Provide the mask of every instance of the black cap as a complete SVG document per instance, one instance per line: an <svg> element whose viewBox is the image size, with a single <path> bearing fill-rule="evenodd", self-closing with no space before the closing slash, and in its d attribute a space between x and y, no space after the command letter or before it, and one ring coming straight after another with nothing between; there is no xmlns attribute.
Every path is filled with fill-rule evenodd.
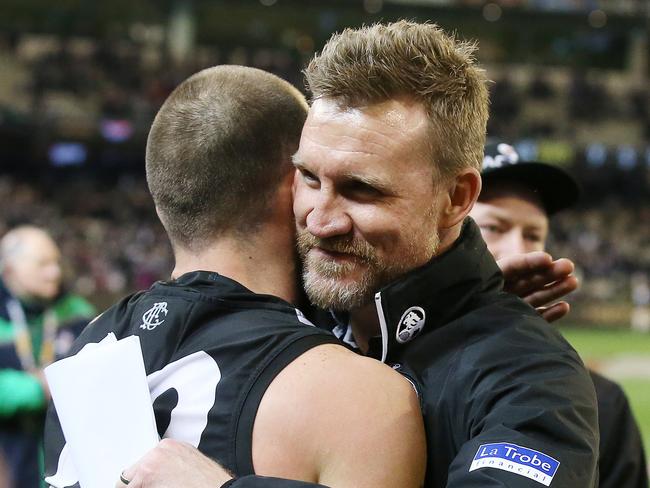
<svg viewBox="0 0 650 488"><path fill-rule="evenodd" d="M574 205L580 197L580 189L574 178L561 168L537 161L527 161L522 159L513 146L502 142L494 142L486 145L482 168L483 189L487 189L492 184L502 181L512 181L523 185L538 194L544 208L549 215Z"/></svg>

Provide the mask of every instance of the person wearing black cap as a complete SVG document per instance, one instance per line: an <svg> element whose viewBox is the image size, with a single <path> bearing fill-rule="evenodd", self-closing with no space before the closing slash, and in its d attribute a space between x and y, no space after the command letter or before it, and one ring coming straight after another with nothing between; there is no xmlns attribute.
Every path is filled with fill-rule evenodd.
<svg viewBox="0 0 650 488"><path fill-rule="evenodd" d="M573 177L560 168L540 162L523 160L512 146L504 143L493 143L486 146L482 172L483 186L478 201L470 214L477 223L486 242L496 260L517 254L544 250L549 228L549 217L560 211L576 204L580 195L579 187ZM599 470L600 488L646 488L648 483L644 451L640 434L624 392L619 385L595 372L590 371L597 395L599 415L600 441ZM569 307L564 301L554 306L564 308Z"/></svg>

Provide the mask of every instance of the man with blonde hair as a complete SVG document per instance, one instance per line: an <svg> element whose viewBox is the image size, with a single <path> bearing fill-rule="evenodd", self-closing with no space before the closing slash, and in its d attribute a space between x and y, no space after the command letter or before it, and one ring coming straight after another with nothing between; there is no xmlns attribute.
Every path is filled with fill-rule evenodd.
<svg viewBox="0 0 650 488"><path fill-rule="evenodd" d="M472 45L457 41L434 25L403 22L346 30L332 38L305 71L313 100L294 161L298 171L294 201L300 253L303 258L305 288L312 302L339 312L338 336L352 339L362 352L394 364L415 382L421 394L428 443L427 486L594 486L597 482L598 433L593 385L578 355L555 330L520 299L502 292L502 277L477 228L467 216L479 194L488 105L485 73L475 65Z"/></svg>
<svg viewBox="0 0 650 488"><path fill-rule="evenodd" d="M427 435L428 460L425 487L549 486L570 488L595 486L598 436L594 391L587 373L577 354L533 309L517 298L502 291L503 278L472 220L466 218L481 189L480 173L488 109L485 74L473 62L473 45L459 42L434 25L403 21L348 30L334 36L305 71L313 100L294 161L296 168L294 207L306 291L314 304L331 309L338 321L332 331L349 346L389 364L409 378L420 394ZM183 477L170 468L174 455L158 449L132 470L158 474L138 486L166 486L166 479L182 480L185 487L208 487L201 463L182 455L187 468ZM281 467L292 460L276 460Z"/></svg>

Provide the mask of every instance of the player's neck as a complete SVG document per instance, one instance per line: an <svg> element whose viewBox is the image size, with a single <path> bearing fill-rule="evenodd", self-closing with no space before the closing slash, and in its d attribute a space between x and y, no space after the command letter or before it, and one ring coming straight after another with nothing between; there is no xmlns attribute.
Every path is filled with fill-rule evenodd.
<svg viewBox="0 0 650 488"><path fill-rule="evenodd" d="M262 231L246 239L223 237L218 239L211 245L199 253L191 253L186 250L177 249L175 254L176 262L172 277L176 278L185 273L198 270L213 271L236 281L255 293L273 295L295 304L298 296L297 289L295 249L292 241L275 233Z"/></svg>

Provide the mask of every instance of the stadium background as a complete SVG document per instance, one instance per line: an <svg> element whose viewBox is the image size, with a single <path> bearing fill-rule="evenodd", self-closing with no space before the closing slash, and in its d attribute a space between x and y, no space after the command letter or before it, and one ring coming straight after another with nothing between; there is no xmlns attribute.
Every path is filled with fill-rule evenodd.
<svg viewBox="0 0 650 488"><path fill-rule="evenodd" d="M621 382L629 395L648 447L650 440L650 0L219 0L174 1L2 0L0 16L0 235L18 223L31 222L48 227L61 245L66 261L69 286L103 308L116 298L169 275L172 265L170 249L155 215L143 178L143 157L147 130L158 108L176 84L195 71L216 64L245 64L271 71L302 88L301 67L334 31L375 21L405 18L433 21L465 38L479 42L479 59L491 78L492 105L489 135L514 142L522 154L564 167L575 175L584 189L581 205L554 218L550 248L555 255L571 257L577 264L583 287L571 297L573 313L561 323L562 330L591 366Z"/></svg>

